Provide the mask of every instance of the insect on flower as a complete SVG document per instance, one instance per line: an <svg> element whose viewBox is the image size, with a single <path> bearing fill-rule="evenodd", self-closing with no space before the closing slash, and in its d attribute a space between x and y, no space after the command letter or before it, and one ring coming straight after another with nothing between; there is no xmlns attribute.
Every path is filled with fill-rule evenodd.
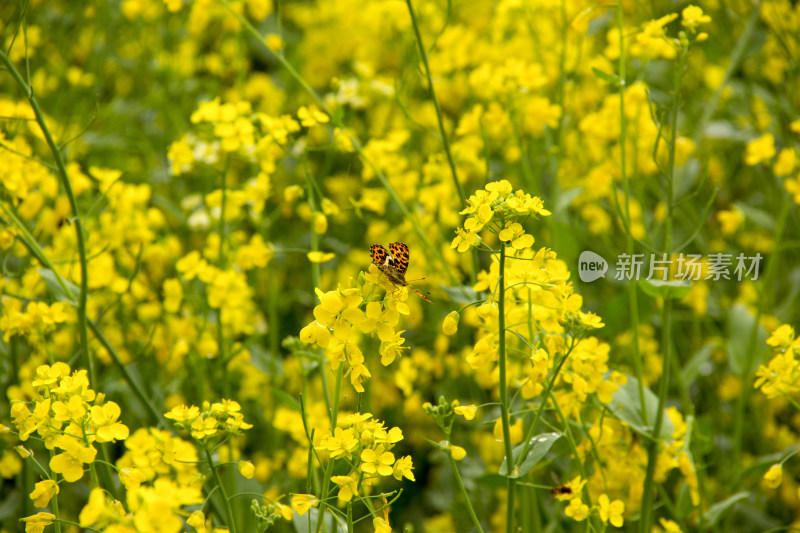
<svg viewBox="0 0 800 533"><path fill-rule="evenodd" d="M405 274L409 263L409 249L407 245L401 242L389 243L389 252L381 244L373 244L370 248L372 261L394 285L402 287L406 286L413 290L421 299L429 303L433 302L419 290L407 282L405 278Z"/></svg>
<svg viewBox="0 0 800 533"><path fill-rule="evenodd" d="M551 488L551 494L558 496L565 496L573 494L573 489L566 485L561 485Z"/></svg>

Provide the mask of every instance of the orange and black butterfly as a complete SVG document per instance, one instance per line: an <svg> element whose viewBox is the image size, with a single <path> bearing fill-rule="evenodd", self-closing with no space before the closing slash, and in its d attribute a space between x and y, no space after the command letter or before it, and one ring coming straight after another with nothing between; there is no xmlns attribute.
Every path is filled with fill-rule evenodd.
<svg viewBox="0 0 800 533"><path fill-rule="evenodd" d="M402 287L406 286L413 290L420 298L429 303L433 302L419 290L407 282L405 278L405 274L409 263L409 250L407 245L401 242L389 243L389 252L381 244L373 244L370 248L372 261L394 285Z"/></svg>

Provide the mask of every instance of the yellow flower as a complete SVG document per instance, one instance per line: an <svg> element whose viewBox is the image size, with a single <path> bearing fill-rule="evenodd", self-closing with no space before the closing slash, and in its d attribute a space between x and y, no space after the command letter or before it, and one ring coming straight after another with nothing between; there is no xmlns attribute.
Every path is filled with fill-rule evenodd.
<svg viewBox="0 0 800 533"><path fill-rule="evenodd" d="M319 444L316 448L322 450L328 450L330 458L335 459L343 457L348 459L352 459L352 453L358 446L358 441L355 437L354 430L351 428L344 429L336 427L333 433L323 437Z"/></svg>
<svg viewBox="0 0 800 533"><path fill-rule="evenodd" d="M331 252L312 251L307 253L308 260L312 263L324 263L329 261L335 258L336 254Z"/></svg>
<svg viewBox="0 0 800 533"><path fill-rule="evenodd" d="M92 406L91 411L91 416L93 424L97 427L96 434L98 442L108 442L116 440L125 440L129 434L129 428L117 420L121 413L120 407L114 402L110 401L101 406L97 405Z"/></svg>
<svg viewBox="0 0 800 533"><path fill-rule="evenodd" d="M460 317L460 314L456 311L451 311L445 318L442 324L442 331L444 334L449 336L453 335L457 332L457 328Z"/></svg>
<svg viewBox="0 0 800 533"><path fill-rule="evenodd" d="M52 471L63 475L64 479L69 482L74 482L82 478L84 473L83 464L93 462L96 455L97 450L90 446L86 447L80 444L74 437L63 435L56 439L56 446L66 451L52 457L49 464Z"/></svg>
<svg viewBox="0 0 800 533"><path fill-rule="evenodd" d="M401 480L403 476L412 481L416 481L412 471L413 467L412 460L410 456L405 456L395 461L393 469L393 476L396 478L394 479Z"/></svg>
<svg viewBox="0 0 800 533"><path fill-rule="evenodd" d="M753 166L770 159L775 156L776 152L774 136L770 133L767 133L760 137L749 142L746 147L744 159L747 165Z"/></svg>
<svg viewBox="0 0 800 533"><path fill-rule="evenodd" d="M20 519L20 521L26 522L25 533L42 533L46 526L54 522L56 517L53 513L40 512L35 515Z"/></svg>
<svg viewBox="0 0 800 533"><path fill-rule="evenodd" d="M455 445L450 444L449 449L450 453L454 460L459 461L463 459L467 454L466 450L462 447Z"/></svg>
<svg viewBox="0 0 800 533"><path fill-rule="evenodd" d="M461 228L456 228L457 235L451 243L451 248L456 249L459 253L463 253L482 242L476 232L466 231Z"/></svg>
<svg viewBox="0 0 800 533"><path fill-rule="evenodd" d="M320 501L313 495L307 494L293 494L291 501L291 508L301 516L305 514L312 506L316 508Z"/></svg>
<svg viewBox="0 0 800 533"><path fill-rule="evenodd" d="M774 330L766 341L768 345L778 350L784 350L790 347L795 338L795 333L793 328L787 324L783 324Z"/></svg>
<svg viewBox="0 0 800 533"><path fill-rule="evenodd" d="M35 483L34 491L29 496L34 502L34 506L40 508L47 507L52 497L60 492L60 488L56 482L52 480L46 480Z"/></svg>
<svg viewBox="0 0 800 533"><path fill-rule="evenodd" d="M515 249L520 250L532 246L534 242L533 236L525 233L521 225L517 222L507 223L505 228L500 231L499 235L500 241L509 242Z"/></svg>
<svg viewBox="0 0 800 533"><path fill-rule="evenodd" d="M392 533L391 527L385 519L376 517L373 520L374 533Z"/></svg>
<svg viewBox="0 0 800 533"><path fill-rule="evenodd" d="M671 520L660 518L659 521L661 525L664 529L665 533L681 533L680 526L675 522Z"/></svg>
<svg viewBox="0 0 800 533"><path fill-rule="evenodd" d="M202 511L196 510L188 517L186 521L188 525L192 527L199 533L204 533L208 530L205 525L205 516Z"/></svg>
<svg viewBox="0 0 800 533"><path fill-rule="evenodd" d="M276 52L280 51L284 45L283 40L279 34L269 33L265 38L265 44L271 51Z"/></svg>
<svg viewBox="0 0 800 533"><path fill-rule="evenodd" d="M239 472L247 479L252 479L255 474L255 468L254 464L250 461L239 461L237 465Z"/></svg>
<svg viewBox="0 0 800 533"><path fill-rule="evenodd" d="M180 309L183 298L183 289L180 280L175 278L171 278L164 281L163 285L164 299L164 310L171 313L177 313Z"/></svg>
<svg viewBox="0 0 800 533"><path fill-rule="evenodd" d="M302 126L307 127L312 127L318 124L324 124L330 121L329 117L315 106L308 107L302 106L298 110L298 117Z"/></svg>
<svg viewBox="0 0 800 533"><path fill-rule="evenodd" d="M725 210L717 212L717 219L720 224L720 230L724 236L729 236L734 234L744 221L745 219L743 212L738 207L734 206L731 210Z"/></svg>
<svg viewBox="0 0 800 533"><path fill-rule="evenodd" d="M513 189L511 183L507 180L499 180L497 181L491 182L486 185L485 190L489 192L495 192L503 195L511 193Z"/></svg>
<svg viewBox="0 0 800 533"><path fill-rule="evenodd" d="M358 477L356 472L349 476L332 476L330 480L340 486L340 489L338 495L338 499L344 502L349 502L357 493L357 489Z"/></svg>
<svg viewBox="0 0 800 533"><path fill-rule="evenodd" d="M317 212L313 214L313 230L316 234L320 235L326 233L328 227L328 223L327 218L322 212Z"/></svg>
<svg viewBox="0 0 800 533"><path fill-rule="evenodd" d="M624 503L620 500L609 501L609 497L605 494L601 494L598 500L599 508L599 514L601 519L604 523L609 522L616 527L622 527L623 523L622 513L624 512Z"/></svg>
<svg viewBox="0 0 800 533"><path fill-rule="evenodd" d="M133 468L121 468L118 473L120 481L126 489L131 490L139 487L146 479L145 475L139 469Z"/></svg>
<svg viewBox="0 0 800 533"><path fill-rule="evenodd" d="M180 405L175 407L165 414L164 417L178 422L191 422L201 415L198 407L193 405L193 406Z"/></svg>
<svg viewBox="0 0 800 533"><path fill-rule="evenodd" d="M173 13L177 12L181 10L183 4L183 0L163 0L166 6L168 11Z"/></svg>
<svg viewBox="0 0 800 533"><path fill-rule="evenodd" d="M467 405L463 406L454 406L454 412L458 415L464 416L465 420L472 420L476 417L477 406L473 405Z"/></svg>
<svg viewBox="0 0 800 533"><path fill-rule="evenodd" d="M587 517L589 510L588 506L582 502L581 497L576 497L571 500L569 504L565 509L565 514L569 517L576 521L583 521Z"/></svg>
<svg viewBox="0 0 800 533"><path fill-rule="evenodd" d="M701 24L706 24L711 22L711 17L704 14L702 8L694 5L690 5L682 10L681 15L682 19L681 24L691 31L695 31L697 26Z"/></svg>
<svg viewBox="0 0 800 533"><path fill-rule="evenodd" d="M764 473L763 480L767 488L774 489L781 485L782 479L782 464L773 464L765 474Z"/></svg>
<svg viewBox="0 0 800 533"><path fill-rule="evenodd" d="M393 474L393 470L392 466L396 460L393 453L385 450L383 446L379 445L376 449L367 448L363 450L360 456L362 463L360 468L362 472L373 474L376 473L382 476L388 476Z"/></svg>
<svg viewBox="0 0 800 533"><path fill-rule="evenodd" d="M776 176L781 177L787 176L793 172L797 166L797 153L794 148L786 147L780 151L773 167L773 171Z"/></svg>

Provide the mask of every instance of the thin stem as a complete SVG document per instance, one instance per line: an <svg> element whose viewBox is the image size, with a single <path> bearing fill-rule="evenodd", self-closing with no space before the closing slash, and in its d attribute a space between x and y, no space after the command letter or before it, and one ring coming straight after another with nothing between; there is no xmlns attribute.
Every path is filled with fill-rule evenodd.
<svg viewBox="0 0 800 533"><path fill-rule="evenodd" d="M229 529L232 533L236 533L236 527L231 506L228 497L227 492L215 466L211 453L205 443L203 443L202 447L205 452L210 469L217 485L221 493L223 501L223 506L225 511Z"/></svg>
<svg viewBox="0 0 800 533"><path fill-rule="evenodd" d="M75 227L81 275L80 290L78 301L78 326L80 342L80 349L85 366L88 370L90 383L97 384L93 361L88 348L87 308L88 290L88 272L86 252L81 217L77 202L70 183L61 151L55 142L46 123L44 115L32 90L26 83L5 52L0 49L0 60L17 84L23 91L30 104L43 135L53 155L58 170L57 174L67 196L75 219Z"/></svg>
<svg viewBox="0 0 800 533"><path fill-rule="evenodd" d="M61 518L59 512L59 504L58 493L53 495L50 503L52 507L53 513L57 518L54 522L54 528L56 533L61 533L61 526L60 522ZM57 482L57 474L53 473L53 477L52 480ZM50 452L51 460L55 453L52 449Z"/></svg>
<svg viewBox="0 0 800 533"><path fill-rule="evenodd" d="M447 455L457 483L460 492L463 498L469 514L478 532L483 533L483 529L472 505L468 495L456 463L451 454L449 452Z"/></svg>
<svg viewBox="0 0 800 533"><path fill-rule="evenodd" d="M625 112L626 68L623 9L622 3L620 1L617 5L617 19L619 38L619 77L620 81L619 90L620 143L620 172L622 177L624 202L623 206L626 232L626 251L629 256L633 256L635 249L635 242L630 230L630 181L627 171L626 157L627 129L627 120ZM628 285L628 300L631 323L633 348L632 355L635 376L638 382L640 409L643 424L648 425L643 379L643 367L642 356L639 349L639 325L638 302L638 288L631 278ZM612 189L612 194L616 195L616 191Z"/></svg>
<svg viewBox="0 0 800 533"><path fill-rule="evenodd" d="M143 404L150 415L154 423L160 424L163 420L162 416L152 403L142 387L133 377L112 346L98 326L92 319L87 322L94 334L101 344L108 352L126 382L139 400Z"/></svg>
<svg viewBox="0 0 800 533"><path fill-rule="evenodd" d="M327 500L330 488L331 478L333 471L334 460L329 458L329 461L325 471L319 507L319 511L316 529L316 533L320 532L324 520L324 516L327 506ZM343 374L344 362L340 362L339 366L337 370L333 403L331 411L331 432L334 432L337 425L339 404Z"/></svg>
<svg viewBox="0 0 800 533"><path fill-rule="evenodd" d="M774 252L767 265L763 283L759 294L756 312L748 339L746 354L752 354L745 360L745 367L742 372L742 393L738 396L735 408L735 421L733 437L732 458L732 478L738 475L742 468L741 460L745 422L745 410L748 404L752 388L757 339L761 316L767 300L766 295L773 282L777 270L778 256L788 216L792 202L791 195L784 194L783 202L776 223L774 242L773 248Z"/></svg>
<svg viewBox="0 0 800 533"><path fill-rule="evenodd" d="M510 533L514 532L514 510L515 504L514 500L517 468L514 464L510 433L510 427L508 397L505 339L505 285L504 270L506 254L505 247L501 242L499 260L498 301L499 323L499 376L501 419L506 457L506 463L509 467L507 474L507 487L508 491L507 500L506 532Z"/></svg>
<svg viewBox="0 0 800 533"><path fill-rule="evenodd" d="M552 388L555 384L561 370L562 369L575 345L573 344L556 366L550 379L541 395L542 400L532 422L529 426L524 439L523 448L517 461L517 467L522 463L527 455L535 428L549 399L555 402L555 398L551 397Z"/></svg>
<svg viewBox="0 0 800 533"><path fill-rule="evenodd" d="M672 308L673 300L669 298L662 298L662 352L663 368L659 385L657 411L652 433L652 437L648 450L648 460L642 500L640 531L644 533L650 531L652 519L654 473L661 443L661 431L669 386L672 358L671 350ZM672 251L672 234L674 210L674 187L676 162L676 143L678 127L678 111L680 103L680 93L684 67L688 51L684 48L680 52L677 67L674 72L671 108L671 131L669 147L669 163L665 202L667 210L665 225L665 235L664 252L668 258Z"/></svg>
<svg viewBox="0 0 800 533"><path fill-rule="evenodd" d="M457 176L456 168L449 144L448 137L445 131L443 117L431 74L426 51L424 46L416 17L411 0L406 0L420 55L424 67L430 93L436 113L441 139L451 172L455 188L463 207L466 198Z"/></svg>

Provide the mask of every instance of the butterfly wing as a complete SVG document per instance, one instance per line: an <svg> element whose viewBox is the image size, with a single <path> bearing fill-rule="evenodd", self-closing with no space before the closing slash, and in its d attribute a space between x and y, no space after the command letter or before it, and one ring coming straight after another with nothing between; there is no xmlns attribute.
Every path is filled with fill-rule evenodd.
<svg viewBox="0 0 800 533"><path fill-rule="evenodd" d="M385 265L388 254L387 250L380 244L374 244L370 247L370 251L372 262L381 269L383 269Z"/></svg>
<svg viewBox="0 0 800 533"><path fill-rule="evenodd" d="M401 242L394 242L389 244L389 249L394 259L394 267L401 275L405 276L409 261L409 250L407 245Z"/></svg>

